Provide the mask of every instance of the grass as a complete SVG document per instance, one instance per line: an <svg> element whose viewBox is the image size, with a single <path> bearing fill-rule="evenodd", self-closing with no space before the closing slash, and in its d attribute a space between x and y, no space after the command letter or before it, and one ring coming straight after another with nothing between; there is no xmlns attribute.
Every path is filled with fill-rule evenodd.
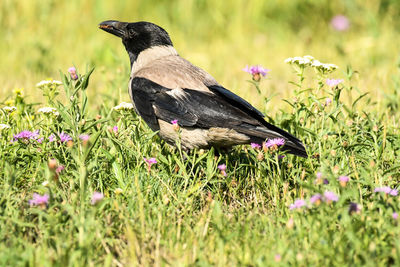
<svg viewBox="0 0 400 267"><path fill-rule="evenodd" d="M0 122L11 127L0 132L0 266L121 266L125 265L188 266L231 265L246 266L371 265L376 266L399 265L399 225L393 214L400 212L399 197L373 191L378 187L398 188L400 139L398 130L400 81L397 67L398 3L389 1L309 1L306 5L299 1L253 1L247 5L241 1L218 2L198 1L161 1L156 5L145 2L130 3L128 8L107 2L54 1L33 2L1 1L1 33L6 41L0 43L0 56L5 63L0 66L0 80L4 85L1 95ZM310 157L304 159L288 155L280 160L281 152L260 150L245 146L238 146L228 153L218 153L214 150L186 152L163 143L132 110L114 110L114 106L129 99L126 89L128 61L120 43L97 30L95 25L102 20L117 17L127 20L134 18L152 20L168 28L181 54L213 73L217 80L246 98L270 116L268 120L298 136L305 144ZM338 64L340 69L330 74L323 74L312 69L283 63L286 57L311 54L322 61ZM337 33L328 28L329 18L337 12L347 12L353 22L349 32ZM272 70L268 78L256 84L242 69L247 62L263 64ZM319 205L310 203L310 197L327 192L335 192L339 201L322 201ZM39 130L37 138L12 141L15 135L24 130ZM29 205L34 193L50 195L48 205ZM79 79L75 81L57 69L66 70L73 62L78 67ZM49 84L36 88L35 83L49 76L59 77L63 85ZM326 77L345 79L338 86L330 87L325 84ZM54 107L60 115L38 113L38 109L45 106ZM93 192L103 192L104 198L96 204L90 203ZM289 206L299 199L305 200L308 206L290 210ZM71 142L62 142L59 135L62 131L72 137ZM344 186L339 183L338 177L344 175L351 179ZM144 159L152 157L158 161L149 168ZM226 177L217 167L226 163ZM44 54L37 54L41 49L28 50L35 47L46 47ZM93 10L87 17L76 10ZM351 203L357 204L360 211L350 211ZM16 111L8 112L4 106L16 106ZM91 135L88 141L80 140L82 134ZM55 172L58 166L66 167L60 173ZM26 89L14 91L15 86ZM327 97L333 101L326 106ZM48 140L52 134L56 141ZM38 33L32 37L32 29Z"/></svg>

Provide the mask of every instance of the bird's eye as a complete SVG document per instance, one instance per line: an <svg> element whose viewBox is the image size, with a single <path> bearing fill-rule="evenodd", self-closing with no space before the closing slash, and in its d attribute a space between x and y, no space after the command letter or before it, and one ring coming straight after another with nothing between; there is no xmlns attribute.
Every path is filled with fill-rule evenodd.
<svg viewBox="0 0 400 267"><path fill-rule="evenodd" d="M134 37L136 34L136 33L133 29L129 29L128 33L130 37Z"/></svg>

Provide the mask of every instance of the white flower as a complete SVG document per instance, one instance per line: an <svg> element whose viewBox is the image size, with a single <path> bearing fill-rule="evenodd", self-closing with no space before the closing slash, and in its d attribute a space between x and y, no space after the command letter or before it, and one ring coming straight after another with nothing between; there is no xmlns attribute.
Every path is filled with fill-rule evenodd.
<svg viewBox="0 0 400 267"><path fill-rule="evenodd" d="M314 59L312 62L311 66L313 67L317 67L317 68L322 66L323 64L319 61Z"/></svg>
<svg viewBox="0 0 400 267"><path fill-rule="evenodd" d="M43 80L36 84L36 87L42 87L48 85L53 85L57 86L62 85L62 82L57 80Z"/></svg>
<svg viewBox="0 0 400 267"><path fill-rule="evenodd" d="M134 104L123 102L121 103L113 108L113 109L117 111L124 110L130 110L134 108L133 105Z"/></svg>
<svg viewBox="0 0 400 267"><path fill-rule="evenodd" d="M48 114L53 114L54 116L58 116L59 114L55 108L49 107L43 107L38 110L39 113Z"/></svg>
<svg viewBox="0 0 400 267"><path fill-rule="evenodd" d="M309 60L312 61L314 60L314 56L313 58L311 55L307 55L302 58L304 58Z"/></svg>
<svg viewBox="0 0 400 267"><path fill-rule="evenodd" d="M284 62L289 64L293 63L293 58L287 58L287 60L286 58Z"/></svg>
<svg viewBox="0 0 400 267"><path fill-rule="evenodd" d="M8 129L11 127L9 125L5 124L0 124L0 130Z"/></svg>
<svg viewBox="0 0 400 267"><path fill-rule="evenodd" d="M9 107L11 106L5 106L7 107L3 107L3 110L9 113L10 113L17 110L18 109L14 106Z"/></svg>

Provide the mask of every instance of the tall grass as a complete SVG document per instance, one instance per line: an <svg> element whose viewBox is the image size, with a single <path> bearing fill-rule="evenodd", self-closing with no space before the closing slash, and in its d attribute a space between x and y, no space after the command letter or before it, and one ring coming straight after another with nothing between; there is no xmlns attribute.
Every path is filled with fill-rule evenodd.
<svg viewBox="0 0 400 267"><path fill-rule="evenodd" d="M399 103L400 81L397 70L399 9L397 1L221 1L148 1L127 3L104 1L5 1L0 2L0 35L5 38L0 44L0 81L3 85L0 100L0 123L11 126L0 130L0 266L122 266L126 265L193 266L359 265L387 266L399 264L399 231L397 214L400 210L397 193L399 177ZM128 60L119 41L97 30L97 22L112 18L130 21L149 20L164 26L170 33L180 54L211 72L220 82L258 106L273 123L290 131L304 141L310 158L302 159L276 151L239 146L228 153L218 153L214 150L186 152L163 143L132 110L112 109L121 101L127 101ZM338 64L339 70L327 75L283 62L286 57L310 54L322 61ZM248 82L252 78L240 70L246 65L259 63L271 69L270 75L260 83ZM345 13L352 21L348 32L336 32L328 25L331 17L339 13ZM77 82L63 74L74 63L80 73ZM338 196L338 202L325 197L311 204L310 197L331 192ZM32 204L34 193L50 196L47 204ZM63 84L48 83L36 88L36 82L48 77L60 79ZM15 136L23 130L38 131L36 136L30 139ZM345 79L337 86L329 87L324 80L329 77ZM45 105L55 108L59 115L41 113L37 110ZM105 198L96 203L91 203L93 192L102 192ZM295 200L305 200L306 206L290 209ZM156 163L149 167L143 158L157 159ZM387 193L374 191L385 186L392 188ZM71 140L63 142L61 132L70 135ZM217 167L226 163L226 177ZM349 176L348 183L339 182L339 176ZM90 135L90 140L83 139L82 134ZM11 112L5 105L17 107Z"/></svg>

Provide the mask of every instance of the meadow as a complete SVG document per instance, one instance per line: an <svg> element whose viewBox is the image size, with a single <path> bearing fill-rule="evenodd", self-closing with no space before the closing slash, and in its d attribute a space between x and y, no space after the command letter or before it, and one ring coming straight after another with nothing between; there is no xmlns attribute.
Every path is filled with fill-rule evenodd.
<svg viewBox="0 0 400 267"><path fill-rule="evenodd" d="M0 84L0 266L315 266L384 266L400 264L399 218L400 204L398 193L400 140L399 132L400 84L400 2L387 0L354 1L288 1L206 1L202 0L113 2L109 1L19 1L5 0L0 2ZM224 86L243 97L267 115L266 120L292 133L303 141L310 156L306 159L286 154L277 147L270 148L253 145L238 146L228 152L209 150L182 151L178 143L176 148L164 143L132 110L127 89L129 74L128 57L119 40L99 30L96 25L107 18L128 21L148 20L163 26L170 34L177 50L181 55L209 72ZM257 82L243 67L260 64L271 71ZM318 61L335 65L318 65Z"/></svg>

